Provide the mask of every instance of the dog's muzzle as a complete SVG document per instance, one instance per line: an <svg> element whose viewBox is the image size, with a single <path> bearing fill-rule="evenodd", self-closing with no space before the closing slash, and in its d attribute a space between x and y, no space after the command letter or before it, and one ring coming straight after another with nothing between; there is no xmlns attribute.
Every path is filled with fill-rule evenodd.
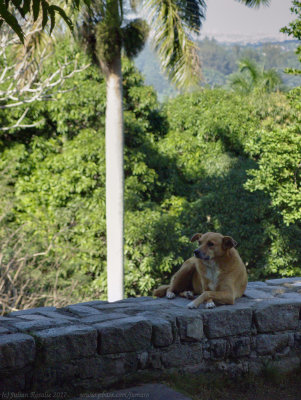
<svg viewBox="0 0 301 400"><path fill-rule="evenodd" d="M194 251L194 253L195 257L200 259L203 260L208 260L211 258L198 249Z"/></svg>

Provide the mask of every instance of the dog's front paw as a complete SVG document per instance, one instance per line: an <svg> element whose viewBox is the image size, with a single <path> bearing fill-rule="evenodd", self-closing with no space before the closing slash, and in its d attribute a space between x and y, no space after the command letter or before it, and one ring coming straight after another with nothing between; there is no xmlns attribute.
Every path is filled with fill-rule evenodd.
<svg viewBox="0 0 301 400"><path fill-rule="evenodd" d="M193 301L191 302L186 306L191 309L195 309L199 307L194 303L196 302Z"/></svg>
<svg viewBox="0 0 301 400"><path fill-rule="evenodd" d="M212 301L210 301L206 303L205 306L206 309L211 309L216 307L215 303Z"/></svg>
<svg viewBox="0 0 301 400"><path fill-rule="evenodd" d="M183 291L183 296L187 298L187 299L191 299L194 298L194 295L192 291L185 291L184 293Z"/></svg>
<svg viewBox="0 0 301 400"><path fill-rule="evenodd" d="M170 291L169 290L166 294L166 298L171 299L175 298L176 297L175 293L174 293Z"/></svg>

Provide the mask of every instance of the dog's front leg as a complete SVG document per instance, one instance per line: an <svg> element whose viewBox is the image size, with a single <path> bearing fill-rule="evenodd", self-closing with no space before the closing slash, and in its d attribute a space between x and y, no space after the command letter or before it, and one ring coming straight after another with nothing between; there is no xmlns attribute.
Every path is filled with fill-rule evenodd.
<svg viewBox="0 0 301 400"><path fill-rule="evenodd" d="M230 293L226 291L206 291L203 293L193 301L188 304L188 308L198 308L202 303L206 303L206 308L214 308L215 306L214 302L220 303L223 304L234 304L234 296Z"/></svg>
<svg viewBox="0 0 301 400"><path fill-rule="evenodd" d="M187 307L190 308L198 308L200 305L201 304L211 299L208 297L209 291L208 292L206 291L199 296L193 301L188 304Z"/></svg>

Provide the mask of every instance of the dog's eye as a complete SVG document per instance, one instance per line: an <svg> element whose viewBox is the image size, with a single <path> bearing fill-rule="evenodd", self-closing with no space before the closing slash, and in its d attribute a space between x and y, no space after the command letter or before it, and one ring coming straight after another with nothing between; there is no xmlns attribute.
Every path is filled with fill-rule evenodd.
<svg viewBox="0 0 301 400"><path fill-rule="evenodd" d="M214 243L210 241L207 243L208 247L213 247L214 245Z"/></svg>

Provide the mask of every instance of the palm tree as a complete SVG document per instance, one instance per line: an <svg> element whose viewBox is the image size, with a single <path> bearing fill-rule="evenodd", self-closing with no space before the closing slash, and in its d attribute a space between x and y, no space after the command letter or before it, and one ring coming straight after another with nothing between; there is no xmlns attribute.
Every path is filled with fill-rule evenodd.
<svg viewBox="0 0 301 400"><path fill-rule="evenodd" d="M151 40L158 54L163 68L168 74L170 79L179 86L183 87L196 83L200 77L200 67L196 45L193 39L193 34L198 35L205 16L206 4L205 0L109 0L105 1L91 0L90 7L86 7L82 13L78 23L81 36L87 44L87 48L98 62L106 79L107 91L106 124L105 132L106 140L106 210L107 232L107 269L108 301L115 301L123 298L123 181L123 118L122 93L122 50L128 58L137 55L144 45L149 29ZM261 4L268 5L270 0L236 0L250 7L257 7ZM135 12L139 10L143 18L137 18L129 22L126 18L127 12Z"/></svg>
<svg viewBox="0 0 301 400"><path fill-rule="evenodd" d="M196 51L196 47L191 37L191 32L198 32L204 18L205 4L203 0L178 1L162 1L156 0L129 2L117 0L91 2L91 8L87 8L81 14L79 32L89 50L97 60L106 79L107 93L106 120L106 210L107 232L107 265L108 297L109 301L120 300L123 296L123 182L123 130L122 77L121 64L123 51L127 57L134 57L142 48L146 40L149 30L148 26L152 27L152 39L162 61L163 66L168 70L171 78L182 86L187 85L188 81L196 82L199 76L198 71L199 64ZM149 23L141 18L127 20L126 11L136 12L138 6Z"/></svg>
<svg viewBox="0 0 301 400"><path fill-rule="evenodd" d="M243 94L250 94L253 90L257 90L269 93L277 89L279 89L283 81L277 71L273 69L265 70L264 67L260 67L253 61L249 59L243 59L239 61L239 71L231 75L229 79L229 84L231 88Z"/></svg>

